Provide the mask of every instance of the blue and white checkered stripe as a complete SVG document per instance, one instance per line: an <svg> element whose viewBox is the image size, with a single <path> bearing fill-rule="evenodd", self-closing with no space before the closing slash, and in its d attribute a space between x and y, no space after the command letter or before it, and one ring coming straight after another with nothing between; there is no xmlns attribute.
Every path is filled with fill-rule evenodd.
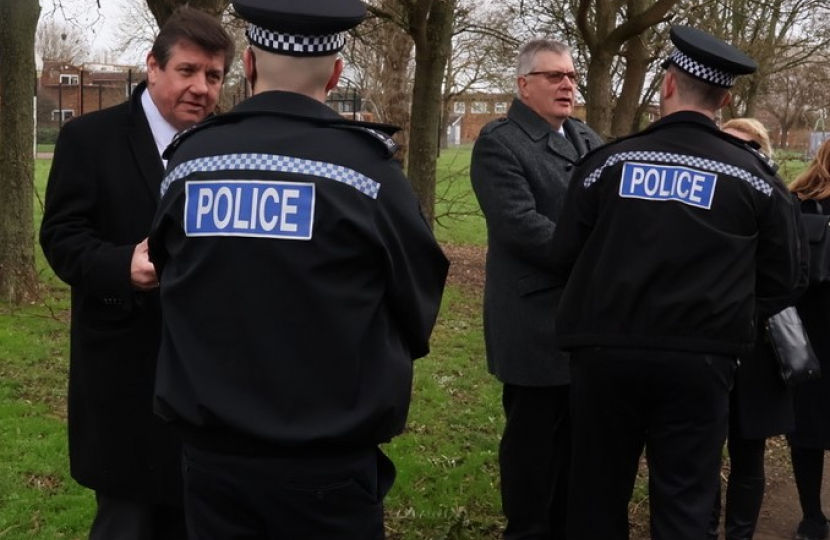
<svg viewBox="0 0 830 540"><path fill-rule="evenodd" d="M725 88L731 88L735 83L737 76L727 72L714 68L710 67L698 62L676 48L668 59L675 64L682 70L695 77L717 86Z"/></svg>
<svg viewBox="0 0 830 540"><path fill-rule="evenodd" d="M377 199L380 188L379 183L350 168L330 163L315 161L280 155L249 153L220 155L194 159L180 164L167 174L161 185L162 198L172 183L197 172L258 171L293 173L330 179L350 186L373 199Z"/></svg>
<svg viewBox="0 0 830 540"><path fill-rule="evenodd" d="M633 151L614 154L608 157L604 164L590 173L583 182L583 187L588 188L597 181L605 168L611 167L621 162L629 161L662 163L683 166L730 176L738 178L746 182L754 189L768 196L772 194L772 185L743 169L730 164L699 157L672 153L648 151Z"/></svg>
<svg viewBox="0 0 830 540"><path fill-rule="evenodd" d="M300 35L278 33L250 23L245 33L251 43L271 52L298 55L318 56L337 53L346 45L346 34L341 32L322 36Z"/></svg>

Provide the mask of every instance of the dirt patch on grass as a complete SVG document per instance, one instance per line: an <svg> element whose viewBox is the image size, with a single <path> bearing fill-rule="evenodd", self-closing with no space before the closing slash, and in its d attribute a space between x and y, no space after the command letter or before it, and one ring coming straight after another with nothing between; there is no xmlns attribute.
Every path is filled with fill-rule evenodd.
<svg viewBox="0 0 830 540"><path fill-rule="evenodd" d="M486 247L480 246L449 244L443 244L442 247L445 254L451 263L448 278L448 284L470 290L483 290L485 270Z"/></svg>

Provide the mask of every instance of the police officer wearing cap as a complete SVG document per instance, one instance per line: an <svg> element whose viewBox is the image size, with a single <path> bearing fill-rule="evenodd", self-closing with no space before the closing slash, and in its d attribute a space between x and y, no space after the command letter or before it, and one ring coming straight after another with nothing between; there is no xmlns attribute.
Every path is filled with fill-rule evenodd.
<svg viewBox="0 0 830 540"><path fill-rule="evenodd" d="M797 285L799 275L794 205L767 160L739 140L717 129L715 112L730 100L729 89L738 75L755 72L755 62L734 47L693 28L677 26L670 30L674 45L661 86L661 119L640 133L605 146L586 156L576 169L554 239L554 265L563 290L556 323L561 345L571 351L573 454L568 523L570 540L620 540L628 538L628 506L643 449L648 460L651 537L655 540L699 540L705 537L716 490L727 427L729 393L739 355L753 346L756 302L785 306Z"/></svg>
<svg viewBox="0 0 830 540"><path fill-rule="evenodd" d="M247 33L250 44L242 60L254 94L231 111L182 134L168 153L169 164L150 238L150 255L159 270L164 321L155 397L155 412L176 426L184 440L185 509L191 538L201 540L237 538L264 539L376 540L384 537L382 500L394 480L394 467L377 446L403 431L410 400L413 360L426 355L449 265L420 211L417 198L394 158L389 126L346 121L324 105L327 92L336 86L343 62L336 54L345 44L344 31L360 23L367 8L358 0L233 0L235 11L250 23Z"/></svg>

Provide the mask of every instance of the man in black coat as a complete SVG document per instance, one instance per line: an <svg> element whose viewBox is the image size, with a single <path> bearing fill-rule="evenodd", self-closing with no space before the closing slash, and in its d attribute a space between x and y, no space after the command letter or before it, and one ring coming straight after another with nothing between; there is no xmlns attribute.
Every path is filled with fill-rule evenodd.
<svg viewBox="0 0 830 540"><path fill-rule="evenodd" d="M576 76L569 48L560 42L543 39L529 41L519 53L516 70L518 92L505 118L485 125L474 147L471 168L471 181L487 222L488 244L484 306L484 327L489 370L503 383L503 400L506 424L500 448L502 506L507 520L505 540L532 539L558 540L564 538L569 446L568 393L569 378L567 357L559 351L554 330L556 298L551 271L552 239L563 203L572 169L581 156L602 143L600 137L579 120L570 117L576 96Z"/></svg>
<svg viewBox="0 0 830 540"><path fill-rule="evenodd" d="M183 540L186 536L181 505L180 443L176 434L152 414L152 397L161 326L157 275L149 259L146 239L157 204L164 166L161 154L176 132L189 127L213 111L234 53L233 42L216 19L190 8L181 8L162 28L147 59L147 82L137 86L129 102L82 116L65 124L59 136L48 183L40 239L44 254L58 277L71 286L72 309L68 406L69 451L72 476L81 484L96 491L97 513L90 532L90 540Z"/></svg>

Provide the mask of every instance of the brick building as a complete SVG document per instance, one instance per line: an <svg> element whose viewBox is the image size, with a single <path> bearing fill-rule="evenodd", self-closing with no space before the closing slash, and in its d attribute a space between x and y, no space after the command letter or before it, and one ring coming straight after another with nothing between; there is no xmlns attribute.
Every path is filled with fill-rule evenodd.
<svg viewBox="0 0 830 540"><path fill-rule="evenodd" d="M79 66L57 61L45 61L40 75L38 89L38 125L43 126L59 126L68 119L124 102L129 96L132 89L145 78L145 73L129 66L94 63L85 63Z"/></svg>
<svg viewBox="0 0 830 540"><path fill-rule="evenodd" d="M448 144L468 144L474 142L484 125L491 121L505 116L514 96L510 93L468 93L456 97L449 103L449 119L447 137ZM584 120L585 116L585 109L584 104L578 103L574 109L574 116Z"/></svg>

